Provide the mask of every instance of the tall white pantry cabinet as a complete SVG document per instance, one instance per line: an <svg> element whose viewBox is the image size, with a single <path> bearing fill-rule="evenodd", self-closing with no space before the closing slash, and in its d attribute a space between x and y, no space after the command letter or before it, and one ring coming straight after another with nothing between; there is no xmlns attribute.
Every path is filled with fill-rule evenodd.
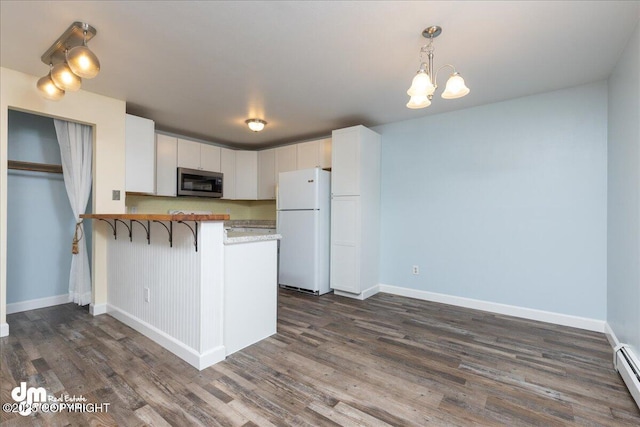
<svg viewBox="0 0 640 427"><path fill-rule="evenodd" d="M363 126L355 126L349 128L334 130L332 134L331 225L331 260L330 285L335 294L360 299L364 299L376 293L378 288L378 281L380 221L380 163L381 141L380 135Z"/></svg>

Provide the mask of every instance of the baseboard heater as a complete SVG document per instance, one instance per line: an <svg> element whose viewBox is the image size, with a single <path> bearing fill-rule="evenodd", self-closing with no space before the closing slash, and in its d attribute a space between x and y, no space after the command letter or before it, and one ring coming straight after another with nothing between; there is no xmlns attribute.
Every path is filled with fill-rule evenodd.
<svg viewBox="0 0 640 427"><path fill-rule="evenodd" d="M640 363L632 350L625 344L620 344L614 348L614 366L621 376L639 408L640 408Z"/></svg>

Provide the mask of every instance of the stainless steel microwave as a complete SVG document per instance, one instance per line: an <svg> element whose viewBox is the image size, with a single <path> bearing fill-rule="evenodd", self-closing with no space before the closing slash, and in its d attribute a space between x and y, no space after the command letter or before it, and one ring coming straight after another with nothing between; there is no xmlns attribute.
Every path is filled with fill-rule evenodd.
<svg viewBox="0 0 640 427"><path fill-rule="evenodd" d="M180 196L219 198L223 196L223 173L200 170L184 168L177 168L177 195Z"/></svg>

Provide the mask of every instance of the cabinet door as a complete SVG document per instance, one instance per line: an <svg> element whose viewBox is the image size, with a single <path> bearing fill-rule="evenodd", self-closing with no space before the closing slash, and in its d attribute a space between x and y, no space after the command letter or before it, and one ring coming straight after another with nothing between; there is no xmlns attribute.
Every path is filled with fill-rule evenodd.
<svg viewBox="0 0 640 427"><path fill-rule="evenodd" d="M318 140L319 141L312 141L296 144L297 156L297 169L299 170L320 167L320 159L321 155L322 141Z"/></svg>
<svg viewBox="0 0 640 427"><path fill-rule="evenodd" d="M333 196L331 202L331 252L330 288L357 294L361 292L360 273L360 198L356 196Z"/></svg>
<svg viewBox="0 0 640 427"><path fill-rule="evenodd" d="M223 174L223 199L236 199L236 154L235 150L225 149L227 148L221 148L221 171Z"/></svg>
<svg viewBox="0 0 640 427"><path fill-rule="evenodd" d="M177 196L177 138L160 134L156 134L156 195L161 196Z"/></svg>
<svg viewBox="0 0 640 427"><path fill-rule="evenodd" d="M126 115L125 134L125 163L126 167L125 182L125 190L128 192L148 193L153 194L155 191L155 146L154 121L147 119L130 115Z"/></svg>
<svg viewBox="0 0 640 427"><path fill-rule="evenodd" d="M206 171L221 172L221 148L219 147L207 144L200 144L200 168Z"/></svg>
<svg viewBox="0 0 640 427"><path fill-rule="evenodd" d="M236 179L235 186L236 184L235 198L241 200L257 200L257 151L236 151Z"/></svg>
<svg viewBox="0 0 640 427"><path fill-rule="evenodd" d="M283 172L292 171L297 169L297 149L296 145L288 145L290 146L278 147L276 149L276 158L275 162L276 172L276 184L278 179L279 173Z"/></svg>
<svg viewBox="0 0 640 427"><path fill-rule="evenodd" d="M331 182L332 188L332 195L360 195L360 136L357 129L349 129L345 131L334 131L332 139L332 178Z"/></svg>
<svg viewBox="0 0 640 427"><path fill-rule="evenodd" d="M201 144L197 142L182 139L178 139L177 162L178 167L181 167L193 169L200 169L200 148Z"/></svg>
<svg viewBox="0 0 640 427"><path fill-rule="evenodd" d="M258 178L257 182L258 186L258 199L262 200L275 199L275 185L276 181L275 172L275 149L266 149L258 152Z"/></svg>

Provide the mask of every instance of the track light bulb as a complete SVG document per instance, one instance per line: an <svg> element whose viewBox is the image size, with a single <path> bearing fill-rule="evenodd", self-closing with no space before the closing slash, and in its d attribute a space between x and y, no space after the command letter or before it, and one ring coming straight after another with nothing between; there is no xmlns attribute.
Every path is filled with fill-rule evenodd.
<svg viewBox="0 0 640 427"><path fill-rule="evenodd" d="M80 77L73 72L66 62L62 62L55 65L51 70L51 78L55 85L62 90L71 92L79 90L81 86L82 81Z"/></svg>
<svg viewBox="0 0 640 427"><path fill-rule="evenodd" d="M71 70L77 75L82 78L90 79L96 77L100 70L100 63L97 57L86 45L86 39L81 46L77 46L69 50L66 55L67 62Z"/></svg>
<svg viewBox="0 0 640 427"><path fill-rule="evenodd" d="M51 78L51 74L50 73L38 80L37 87L43 97L49 100L57 101L61 99L65 95L65 91L61 89L56 86Z"/></svg>

